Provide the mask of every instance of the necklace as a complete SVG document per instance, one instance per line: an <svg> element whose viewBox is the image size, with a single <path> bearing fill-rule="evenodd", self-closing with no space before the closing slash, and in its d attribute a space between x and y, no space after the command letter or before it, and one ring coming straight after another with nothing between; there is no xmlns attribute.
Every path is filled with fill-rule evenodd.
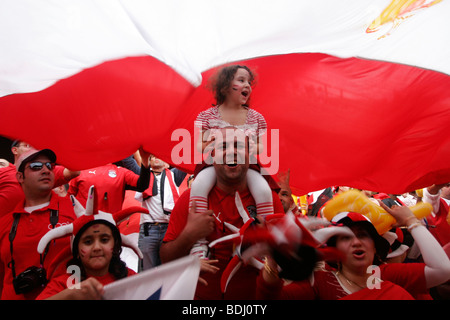
<svg viewBox="0 0 450 320"><path fill-rule="evenodd" d="M355 282L349 279L342 273L338 271L336 272L336 276L342 276L350 286L355 286L361 288L359 289L364 289L367 287L363 286L362 286Z"/></svg>

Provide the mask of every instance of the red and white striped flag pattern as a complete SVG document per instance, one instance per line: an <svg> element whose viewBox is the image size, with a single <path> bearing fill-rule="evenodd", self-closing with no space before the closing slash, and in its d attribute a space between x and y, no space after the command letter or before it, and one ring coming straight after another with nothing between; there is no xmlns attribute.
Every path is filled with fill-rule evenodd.
<svg viewBox="0 0 450 320"><path fill-rule="evenodd" d="M209 77L220 65L237 62L248 65L258 74L258 80L252 94L252 107L264 115L268 124L266 154L262 155L263 165L274 168L275 172L291 170L291 186L295 194L303 194L334 185L342 185L390 193L399 193L450 180L450 138L446 132L450 117L450 44L448 40L450 1L364 0L273 1L259 0L218 2L206 0L133 1L106 0L54 1L4 0L0 5L0 136L25 140L37 148L49 147L55 151L61 164L73 169L86 169L124 158L133 153L141 146L171 164L192 172L194 167L194 120L199 112L209 107L215 101L205 86Z"/></svg>

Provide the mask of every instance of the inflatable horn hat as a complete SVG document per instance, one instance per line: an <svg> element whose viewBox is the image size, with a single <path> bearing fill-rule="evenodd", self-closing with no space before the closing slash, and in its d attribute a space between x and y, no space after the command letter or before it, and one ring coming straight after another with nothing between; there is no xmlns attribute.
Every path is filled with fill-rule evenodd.
<svg viewBox="0 0 450 320"><path fill-rule="evenodd" d="M89 190L89 195L86 204L86 208L85 210L75 197L71 195L71 199L74 205L74 211L77 217L77 218L72 224L60 226L49 231L40 239L37 250L39 254L43 253L46 247L52 240L66 236L71 236L75 237L82 227L87 223L97 220L104 220L116 226L131 215L135 213L149 213L147 209L141 207L135 206L124 209L112 214L100 211L96 209L95 200L96 202L95 187L91 186ZM122 245L131 248L142 260L143 256L136 242L132 241L126 236L121 233Z"/></svg>

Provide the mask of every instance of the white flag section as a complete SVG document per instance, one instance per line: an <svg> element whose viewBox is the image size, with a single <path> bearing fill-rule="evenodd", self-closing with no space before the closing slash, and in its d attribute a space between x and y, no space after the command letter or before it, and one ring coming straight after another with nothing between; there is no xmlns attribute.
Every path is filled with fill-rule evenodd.
<svg viewBox="0 0 450 320"><path fill-rule="evenodd" d="M141 147L181 170L192 173L198 160L194 139L194 122L198 114L216 102L207 84L218 67L231 63L244 64L256 73L257 79L250 106L263 115L268 125L262 163L269 171L291 172L290 186L297 196L332 186L349 186L360 189L399 194L450 181L450 137L447 130L450 119L450 40L450 0L230 0L224 1L186 0L0 0L0 135L12 140L20 139L39 149L50 148L57 154L58 163L73 170L84 170L126 158ZM63 140L53 132L66 132ZM20 126L10 120L21 118Z"/></svg>
<svg viewBox="0 0 450 320"><path fill-rule="evenodd" d="M148 54L170 66L193 84L199 85L201 81L201 72L227 62L269 55L299 52L320 52L342 57L354 56L409 64L450 74L448 60L449 44L445 35L450 23L448 16L450 5L449 1L376 0L318 0L314 1L282 0L235 0L221 1L199 0L190 1L178 0L81 0L75 1L49 0L45 1L23 0L1 0L0 5L0 39L2 47L0 53L0 96L21 92L31 92L41 90L64 78L108 60Z"/></svg>
<svg viewBox="0 0 450 320"><path fill-rule="evenodd" d="M105 292L103 296L103 300L192 300L196 289L200 268L200 262L198 258L193 256L189 256L170 262L121 280L115 282L105 286Z"/></svg>

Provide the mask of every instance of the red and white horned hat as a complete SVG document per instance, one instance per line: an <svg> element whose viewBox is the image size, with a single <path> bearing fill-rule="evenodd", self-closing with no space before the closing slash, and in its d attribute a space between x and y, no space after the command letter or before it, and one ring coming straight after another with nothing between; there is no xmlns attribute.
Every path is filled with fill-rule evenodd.
<svg viewBox="0 0 450 320"><path fill-rule="evenodd" d="M55 239L67 236L73 236L72 241L83 226L87 223L97 220L105 220L115 226L132 214L137 213L149 213L148 210L142 207L135 206L124 209L112 214L97 210L96 204L95 187L91 186L89 190L89 195L86 204L86 209L81 205L75 197L71 195L71 199L74 205L74 211L77 217L77 218L72 224L60 226L49 231L40 239L37 250L39 254L43 253L48 243ZM143 256L136 242L132 241L126 236L121 233L122 245L131 248L142 260Z"/></svg>

